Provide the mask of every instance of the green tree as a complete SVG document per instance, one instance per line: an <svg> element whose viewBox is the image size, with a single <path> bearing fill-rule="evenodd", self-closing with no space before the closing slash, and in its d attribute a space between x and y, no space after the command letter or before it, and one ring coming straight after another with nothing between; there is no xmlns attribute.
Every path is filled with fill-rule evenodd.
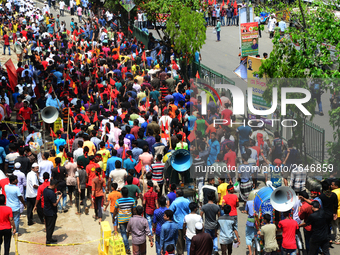
<svg viewBox="0 0 340 255"><path fill-rule="evenodd" d="M184 71L182 72L185 80L189 82L188 71L187 73L188 63L194 58L195 52L201 49L205 42L206 36L206 32L205 21L201 12L196 11L196 9L189 6L184 6L180 3L176 2L170 10L170 15L167 20L167 25L166 32L174 46L174 50L182 53L182 57L180 65Z"/></svg>
<svg viewBox="0 0 340 255"><path fill-rule="evenodd" d="M340 32L339 34L340 21L335 17L334 12L339 4L339 0L326 4L320 1L309 7L300 0L298 2L298 10L293 13L291 18L294 25L288 28L283 38L277 33L273 40L273 50L268 59L262 62L259 73L260 77L265 76L268 78L267 89L264 94L264 98L270 103L272 96L271 92L273 87L277 87L280 93L281 87L301 87L310 90L310 80L321 78L320 89L325 91L333 89L332 85L332 80L340 77L339 60L338 56L340 51ZM330 123L334 130L334 141L328 144L329 149L328 152L331 159L340 162L340 132L339 109L335 109L330 112ZM307 118L293 105L289 105L288 108L293 117L300 123ZM302 135L302 125L298 125L294 130L294 137L298 143L305 144ZM316 103L315 100L311 100L304 106L312 113L311 120L314 116ZM285 81L276 78L295 78L290 80L289 84ZM290 98L294 97L296 98L302 95L291 94ZM296 78L301 78L304 80L296 80Z"/></svg>

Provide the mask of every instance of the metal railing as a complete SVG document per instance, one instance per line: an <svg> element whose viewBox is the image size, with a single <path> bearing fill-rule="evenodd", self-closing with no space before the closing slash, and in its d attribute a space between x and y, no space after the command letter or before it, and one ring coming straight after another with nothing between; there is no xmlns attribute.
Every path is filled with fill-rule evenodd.
<svg viewBox="0 0 340 255"><path fill-rule="evenodd" d="M305 120L303 124L303 129L305 140L305 146L306 150L304 153L311 158L320 162L321 163L323 163L325 158L324 159L325 149L325 130L322 128L311 122L307 120Z"/></svg>
<svg viewBox="0 0 340 255"><path fill-rule="evenodd" d="M317 125L305 119L302 123L298 123L298 125L302 125L302 133L298 134L302 139L304 136L304 141L300 144L296 144L297 149L304 155L323 164L325 159L325 130ZM280 125L278 125L271 128L267 126L265 127L272 132L277 131L279 132L281 138L285 140L286 142L291 139L294 139L293 127L283 127ZM293 125L295 123L287 121L285 124L289 126ZM305 143L305 146L302 144Z"/></svg>
<svg viewBox="0 0 340 255"><path fill-rule="evenodd" d="M137 40L143 42L144 46L145 44L145 49L148 49L149 35L145 32L140 29L134 25L132 25L132 28L133 36L137 38Z"/></svg>

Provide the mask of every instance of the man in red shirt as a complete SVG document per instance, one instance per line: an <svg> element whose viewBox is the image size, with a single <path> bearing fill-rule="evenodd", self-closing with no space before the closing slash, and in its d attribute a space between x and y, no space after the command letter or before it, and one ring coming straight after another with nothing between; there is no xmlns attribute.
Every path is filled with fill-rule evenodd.
<svg viewBox="0 0 340 255"><path fill-rule="evenodd" d="M158 195L157 193L153 191L153 182L150 180L147 182L148 190L144 195L143 204L145 207L146 218L148 222L151 234L152 235L153 235L152 230L152 226L154 210L157 208L158 208Z"/></svg>
<svg viewBox="0 0 340 255"><path fill-rule="evenodd" d="M231 184L230 183L227 187L227 194L223 197L222 204L222 208L227 204L231 206L231 210L229 214L229 216L233 217L235 221L235 226L237 231L238 230L237 217L237 207L239 207L239 201L238 196L233 193L235 193L234 186Z"/></svg>
<svg viewBox="0 0 340 255"><path fill-rule="evenodd" d="M299 195L303 197L304 199L300 201L302 201L302 206L301 206L298 214L299 218L305 222L307 222L309 215L311 215L313 213L312 206L304 200L305 199L309 199L309 196L307 192L306 191L302 191ZM308 254L309 252L309 241L312 235L312 226L310 225L308 225L304 227L304 234L306 246L306 250Z"/></svg>
<svg viewBox="0 0 340 255"><path fill-rule="evenodd" d="M37 210L41 212L41 215L45 215L43 214L44 202L44 198L43 193L44 189L50 185L50 180L49 182L50 176L51 175L47 172L46 171L43 175L44 183L41 184L38 188L36 200L35 205L33 211L37 211Z"/></svg>
<svg viewBox="0 0 340 255"><path fill-rule="evenodd" d="M28 107L28 102L26 101L23 102L23 107L19 109L18 115L24 119L28 125L29 127L30 125L31 118L33 114L33 113L32 109Z"/></svg>
<svg viewBox="0 0 340 255"><path fill-rule="evenodd" d="M296 251L297 248L295 236L296 236L296 233L299 228L298 224L294 219L290 219L289 217L290 211L288 211L283 213L285 219L280 221L278 225L279 230L283 231L282 232L282 251L286 253L286 254L290 254Z"/></svg>
<svg viewBox="0 0 340 255"><path fill-rule="evenodd" d="M9 179L6 174L6 178L0 180L0 189L2 192L2 193L5 197L6 199L5 186L8 185L10 183L9 180ZM6 205L6 200L5 203Z"/></svg>
<svg viewBox="0 0 340 255"><path fill-rule="evenodd" d="M89 197L89 193L91 197L92 195L92 181L96 176L96 168L100 168L100 165L96 163L95 162L95 157L96 156L92 155L90 156L89 157L89 161L90 161L86 168L86 172L88 177L87 188L87 194ZM91 207L89 208L93 209L94 207L92 200L91 201Z"/></svg>
<svg viewBox="0 0 340 255"><path fill-rule="evenodd" d="M227 143L227 152L224 157L224 160L227 165L228 170L227 174L229 179L229 183L232 184L233 182L233 177L235 177L235 173L237 169L236 168L236 159L237 157L235 152L231 149L232 145L229 143Z"/></svg>
<svg viewBox="0 0 340 255"><path fill-rule="evenodd" d="M229 122L225 122L227 123L223 125L229 126L231 122L231 117L233 114L233 112L229 109L227 108L231 105L227 103L225 105L225 109L221 112L221 116L223 120L227 120Z"/></svg>
<svg viewBox="0 0 340 255"><path fill-rule="evenodd" d="M10 247L11 241L12 229L14 235L16 232L15 224L14 222L12 209L10 207L6 206L5 205L6 197L2 194L0 194L0 221L1 241L0 248L1 250L2 241L4 236L4 254L9 254Z"/></svg>
<svg viewBox="0 0 340 255"><path fill-rule="evenodd" d="M4 33L3 38L4 42L3 55L7 55L5 53L6 48L8 48L9 54L10 56L11 54L10 49L9 36L8 36L6 31L2 32Z"/></svg>

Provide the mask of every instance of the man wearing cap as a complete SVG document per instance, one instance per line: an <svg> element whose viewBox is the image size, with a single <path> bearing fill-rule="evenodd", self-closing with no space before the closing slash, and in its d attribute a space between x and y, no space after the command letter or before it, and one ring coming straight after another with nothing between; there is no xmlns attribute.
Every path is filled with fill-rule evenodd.
<svg viewBox="0 0 340 255"><path fill-rule="evenodd" d="M25 174L21 171L20 172L21 166L22 165L18 162L17 161L14 165L14 168L13 175L16 175L18 180L17 186L18 186L21 193L22 194L24 195L25 191L26 183L26 178ZM22 202L20 205L20 212L22 213L24 209L24 206Z"/></svg>
<svg viewBox="0 0 340 255"><path fill-rule="evenodd" d="M27 207L27 214L28 224L29 226L34 224L33 219L33 209L35 205L36 198L39 185L38 174L39 170L39 166L37 163L33 163L32 167L32 171L30 171L27 175L27 187L26 191Z"/></svg>
<svg viewBox="0 0 340 255"><path fill-rule="evenodd" d="M204 233L203 229L203 225L200 221L195 224L196 235L192 237L191 242L190 251L190 255L203 255L212 254L213 246L213 241L211 237L208 233Z"/></svg>

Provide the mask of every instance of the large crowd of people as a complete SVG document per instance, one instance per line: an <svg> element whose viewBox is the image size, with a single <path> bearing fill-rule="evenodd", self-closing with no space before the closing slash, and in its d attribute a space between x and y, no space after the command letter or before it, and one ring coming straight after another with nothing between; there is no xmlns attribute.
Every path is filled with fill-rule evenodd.
<svg viewBox="0 0 340 255"><path fill-rule="evenodd" d="M229 125L230 120L236 120L231 108L231 102L224 90L216 100L210 100L207 106L207 115L202 115L202 99L194 80L185 80L179 64L181 53L174 51L169 40L157 40L151 35L147 46L121 30L121 14L105 10L96 15L88 1L71 1L70 9L72 17L70 24L66 24L63 18L66 7L63 0L59 2L60 15L54 16L50 9L56 5L55 1L45 2L41 9L32 1L8 1L0 7L1 22L0 33L3 42L4 54L12 48L17 56L18 62L14 72L9 64L1 67L0 109L1 125L0 154L0 244L4 243L5 254L9 254L11 237L15 233L20 234L20 215L25 212L28 228L37 222L45 224L47 245L59 242L52 237L59 213L71 213L73 206L79 216L93 212L93 219L100 223L105 216L103 211L109 210L114 229L123 238L126 254L146 254L148 243L159 254L190 254L194 255L231 254L233 248L245 244L252 255L253 237L263 238L265 254L275 254L280 249L292 255L298 247L294 235L303 232L307 253L316 255L320 248L324 254L329 254L329 244L340 244L340 206L340 184L338 179L330 178L322 183L322 190L312 189L310 196L306 191L306 171L302 168L301 158L291 139L286 145L276 131L273 138L269 136L259 118L253 120L251 126ZM282 219L275 222L270 214L264 214L261 227L255 224L254 198L250 193L261 185L257 178L262 174L275 187L290 186L298 196L292 215L288 212L283 213ZM171 167L169 155L179 150L189 150L193 160L193 168L204 166L225 168L230 170L197 177L178 173ZM230 5L225 15L224 9L217 14L214 6L206 13L207 22L215 27L214 18L227 15L229 24L237 24L233 17L238 15L237 7ZM285 166L290 168L300 165L301 171L284 172L271 170ZM198 197L186 195L188 183L193 184ZM60 125L46 123L46 118L53 118L56 113L60 118ZM43 109L49 106L55 109L53 116L44 116ZM246 224L245 239L241 237L237 227L241 224ZM145 19L142 10L138 15L138 25L143 28ZM228 119L228 124L214 125L214 119ZM247 222L238 222L240 212L248 215ZM276 231L282 231L282 244L276 241ZM201 59L198 51L194 59ZM74 21L73 15L78 16L78 22ZM330 237L332 227L335 238ZM237 196L236 187L240 189Z"/></svg>

